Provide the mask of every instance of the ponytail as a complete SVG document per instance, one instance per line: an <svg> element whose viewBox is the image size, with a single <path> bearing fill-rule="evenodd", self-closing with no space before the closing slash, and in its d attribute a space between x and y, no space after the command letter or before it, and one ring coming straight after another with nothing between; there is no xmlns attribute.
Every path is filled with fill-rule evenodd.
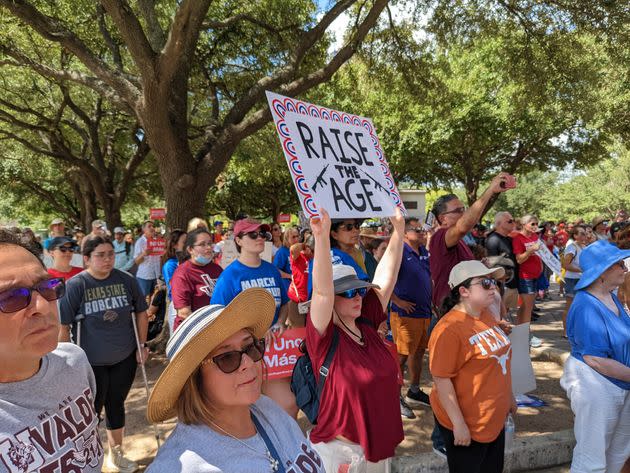
<svg viewBox="0 0 630 473"><path fill-rule="evenodd" d="M464 287L469 288L472 278L466 280L457 286L451 289L450 293L445 297L440 308L440 312L442 316L449 312L456 305L461 302L461 296L459 290L460 287Z"/></svg>

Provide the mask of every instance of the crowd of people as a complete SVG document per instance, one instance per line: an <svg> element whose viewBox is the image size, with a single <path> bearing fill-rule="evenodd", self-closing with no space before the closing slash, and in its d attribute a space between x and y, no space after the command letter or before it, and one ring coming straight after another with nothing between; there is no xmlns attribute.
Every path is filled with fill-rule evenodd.
<svg viewBox="0 0 630 473"><path fill-rule="evenodd" d="M625 261L630 259L630 227L627 214L620 210L611 222L599 217L590 222L542 222L533 214L517 217L498 211L491 225L479 224L486 209L498 194L508 191L510 176L502 172L468 209L453 193L439 197L431 208L432 225L398 212L389 219L372 223L357 218L331 219L325 209L305 227L272 225L247 217L231 222L192 219L186 229L172 229L162 236L153 221L145 221L136 235L119 226L110 231L102 220L93 221L90 233L67 231L61 218L52 220L48 237L40 243L30 229L0 229L0 472L35 471L134 472L139 466L124 453L125 404L138 367L148 359L152 340L165 336L168 362L148 399L147 416L152 423L176 417L178 423L147 470L153 472L241 471L246 472L389 472L396 447L404 439L403 420L416 418L415 409L431 409L434 416L433 451L446 459L450 472L491 473L504 471L505 421L517 412L517 401L511 387L511 327L532 322L541 316L535 304L548 298L551 278L557 282L566 301L563 321L571 351L561 382L573 409L576 443L571 472L628 472L630 452L630 284ZM315 391L299 390L317 399L316 421L305 437L295 420L312 400L293 392L291 378L267 379L264 363L265 347L291 328L303 328ZM542 245L559 259L560 275L543 264ZM427 353L432 386L421 386L423 361ZM97 427L104 416L107 448L102 446ZM222 258L230 244L237 255L228 265ZM544 342L531 336L532 348Z"/></svg>

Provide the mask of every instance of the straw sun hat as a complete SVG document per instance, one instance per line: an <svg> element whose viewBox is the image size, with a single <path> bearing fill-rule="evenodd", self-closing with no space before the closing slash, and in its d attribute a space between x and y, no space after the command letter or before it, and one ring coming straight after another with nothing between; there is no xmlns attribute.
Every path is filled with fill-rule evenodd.
<svg viewBox="0 0 630 473"><path fill-rule="evenodd" d="M147 409L147 417L152 422L161 422L176 415L174 407L185 383L209 353L225 340L242 329L250 329L256 338L263 338L272 323L276 307L274 298L267 290L260 288L252 288L239 293L227 306L211 305L198 309L182 322L167 344L166 352L169 362L166 368L158 379L150 396Z"/></svg>

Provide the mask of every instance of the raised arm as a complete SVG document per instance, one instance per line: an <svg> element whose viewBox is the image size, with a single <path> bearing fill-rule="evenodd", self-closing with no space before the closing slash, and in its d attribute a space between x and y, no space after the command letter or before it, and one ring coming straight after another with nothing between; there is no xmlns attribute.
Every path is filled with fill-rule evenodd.
<svg viewBox="0 0 630 473"><path fill-rule="evenodd" d="M387 248L376 269L373 281L380 288L375 290L378 295L384 311L388 304L397 280L399 269L401 264L405 223L404 217L397 207L395 216L390 218L392 224L394 229Z"/></svg>
<svg viewBox="0 0 630 473"><path fill-rule="evenodd" d="M311 218L311 227L315 241L315 245L313 265L312 286L312 295L310 311L311 322L320 335L323 335L330 322L332 317L335 295L332 274L332 262L330 252L330 233L331 221L329 215L324 208L320 208L320 217Z"/></svg>

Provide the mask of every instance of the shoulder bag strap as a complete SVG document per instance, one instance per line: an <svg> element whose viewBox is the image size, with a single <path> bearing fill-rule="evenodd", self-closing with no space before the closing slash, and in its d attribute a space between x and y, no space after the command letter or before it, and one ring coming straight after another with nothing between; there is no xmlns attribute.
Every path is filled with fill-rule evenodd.
<svg viewBox="0 0 630 473"><path fill-rule="evenodd" d="M273 458L277 463L278 468L273 470L279 473L286 473L283 462L278 453L271 440L262 425L258 420L254 414L250 412L251 417L259 434L262 438L269 452Z"/></svg>
<svg viewBox="0 0 630 473"><path fill-rule="evenodd" d="M337 328L333 325L333 336L332 341L327 353L323 364L319 370L319 375L320 375L318 384L317 389L318 398L321 398L326 378L328 375L330 366L338 345L339 338L339 334Z"/></svg>

